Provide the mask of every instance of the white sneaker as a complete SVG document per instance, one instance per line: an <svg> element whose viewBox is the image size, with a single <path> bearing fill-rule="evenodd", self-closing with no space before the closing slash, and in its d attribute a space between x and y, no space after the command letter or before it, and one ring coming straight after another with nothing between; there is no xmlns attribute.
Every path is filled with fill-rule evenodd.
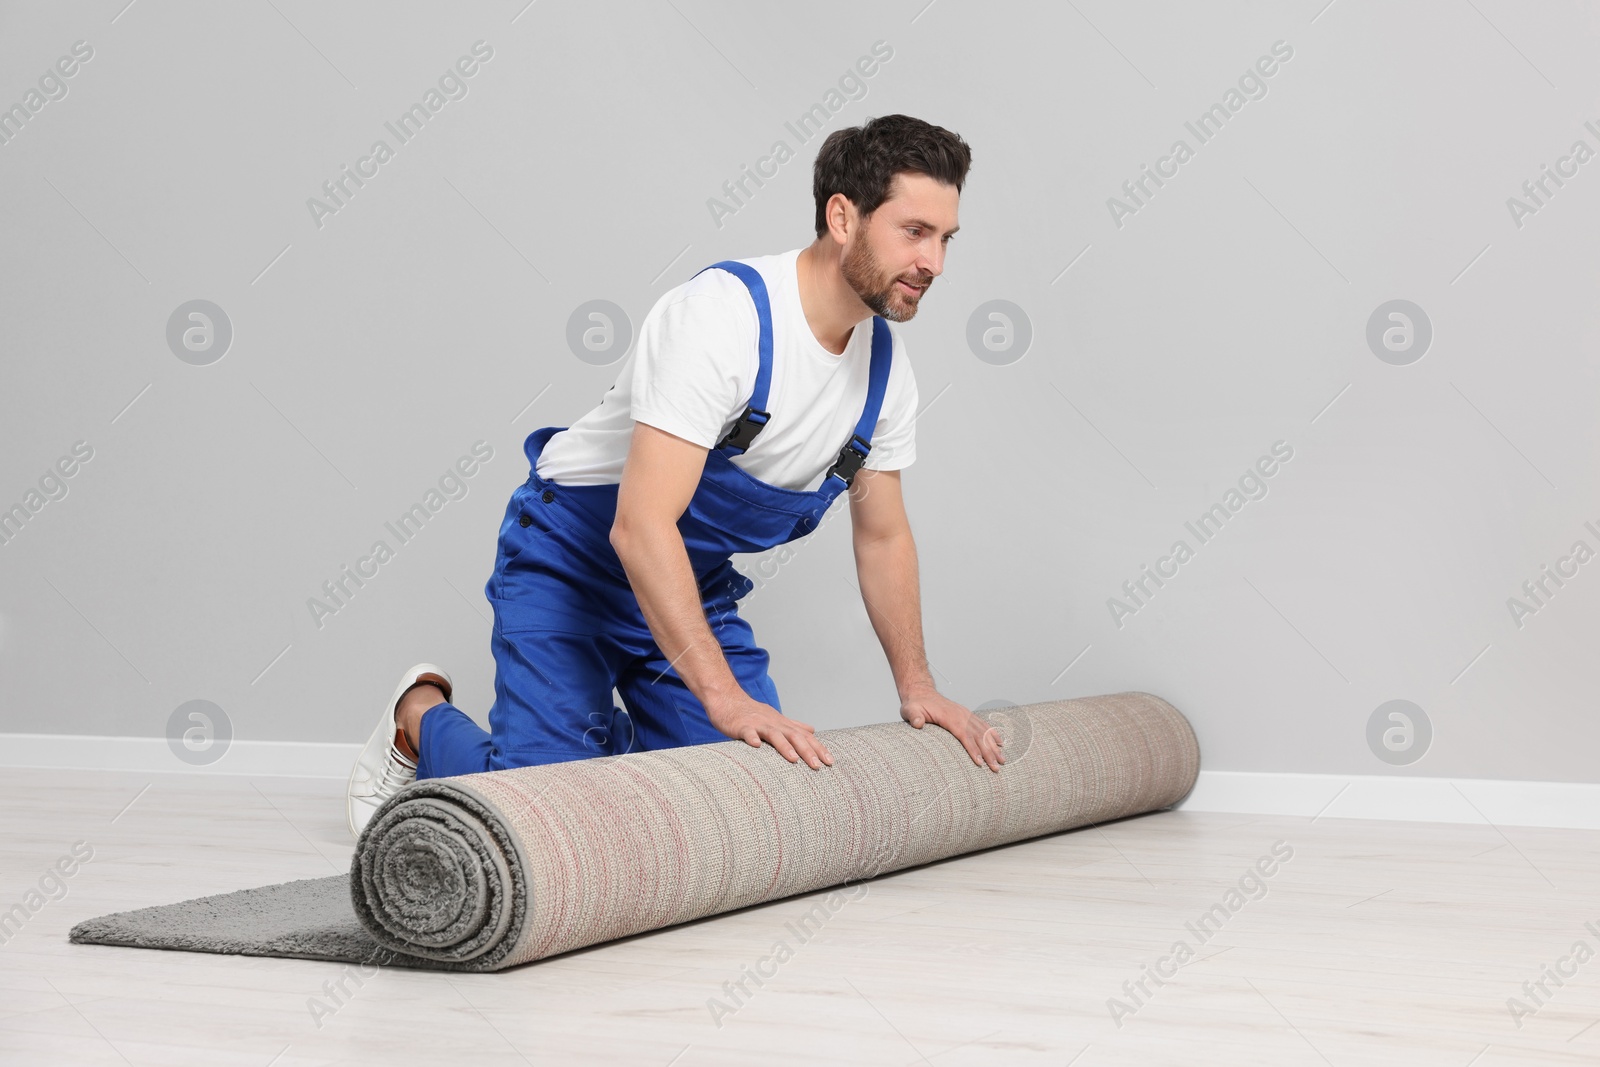
<svg viewBox="0 0 1600 1067"><path fill-rule="evenodd" d="M396 707L403 694L421 681L438 685L449 701L453 684L443 668L421 662L405 672L383 711L379 723L353 766L347 789L347 817L352 836L357 837L380 805L415 779L417 763L398 748L399 733L395 718Z"/></svg>

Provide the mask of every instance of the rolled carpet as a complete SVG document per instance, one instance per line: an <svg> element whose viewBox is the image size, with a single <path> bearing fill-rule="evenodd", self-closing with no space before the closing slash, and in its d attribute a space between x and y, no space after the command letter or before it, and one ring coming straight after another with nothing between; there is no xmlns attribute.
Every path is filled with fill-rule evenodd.
<svg viewBox="0 0 1600 1067"><path fill-rule="evenodd" d="M357 919L381 947L452 970L495 971L592 944L1048 833L1170 807L1192 790L1199 768L1198 744L1187 720L1172 705L1148 693L1127 693L1045 702L981 713L1001 732L1007 761L997 773L976 766L951 734L937 727L887 723L821 732L835 762L817 771L787 762L772 749L733 741L416 782L381 806L358 839L349 885Z"/></svg>
<svg viewBox="0 0 1600 1067"><path fill-rule="evenodd" d="M1006 762L997 773L975 765L953 735L931 724L919 730L899 721L820 732L835 761L817 771L787 762L770 747L733 741L414 782L379 807L357 841L349 873L243 890L82 920L69 932L71 942L332 960L450 971L495 971L577 948L1040 835L1171 807L1191 791L1200 769L1197 740L1185 717L1151 693L1126 692L978 712L1002 735Z"/></svg>

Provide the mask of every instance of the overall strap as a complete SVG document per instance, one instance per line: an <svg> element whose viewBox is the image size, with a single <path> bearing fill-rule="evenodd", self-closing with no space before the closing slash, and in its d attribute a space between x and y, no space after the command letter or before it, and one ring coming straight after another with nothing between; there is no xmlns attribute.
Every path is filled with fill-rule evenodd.
<svg viewBox="0 0 1600 1067"><path fill-rule="evenodd" d="M747 450L771 417L766 409L772 370L773 338L770 303L765 283L759 272L748 265L734 260L725 260L712 264L696 274L711 269L722 269L738 277L748 289L755 304L759 323L759 367L751 398L738 420L716 447L739 454Z"/></svg>
<svg viewBox="0 0 1600 1067"><path fill-rule="evenodd" d="M886 320L880 316L874 316L869 384L863 411L851 438L841 449L839 457L827 475L840 478L848 488L870 451L872 434L878 420L889 376L893 345L893 339Z"/></svg>

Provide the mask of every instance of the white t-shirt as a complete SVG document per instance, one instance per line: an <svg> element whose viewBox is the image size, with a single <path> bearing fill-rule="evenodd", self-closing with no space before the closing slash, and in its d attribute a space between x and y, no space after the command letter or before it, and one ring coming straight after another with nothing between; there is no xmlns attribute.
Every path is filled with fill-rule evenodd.
<svg viewBox="0 0 1600 1067"><path fill-rule="evenodd" d="M546 442L535 467L540 477L564 485L619 483L635 420L712 449L741 415L752 394L759 365L757 312L745 283L724 269L705 270L661 296L643 321L634 351L599 404ZM798 250L740 260L761 272L770 298L774 349L767 408L771 416L747 450L729 458L754 478L788 489L816 490L863 413L869 377L872 331L871 315L856 324L844 352L837 356L823 347L809 328L800 301L797 276ZM918 404L917 386L901 340L891 325L893 352L890 373L865 469L898 470L915 461L914 420Z"/></svg>

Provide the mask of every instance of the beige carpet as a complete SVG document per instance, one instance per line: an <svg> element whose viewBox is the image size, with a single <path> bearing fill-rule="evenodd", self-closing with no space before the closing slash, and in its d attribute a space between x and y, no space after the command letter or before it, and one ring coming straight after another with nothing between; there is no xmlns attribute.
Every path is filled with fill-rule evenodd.
<svg viewBox="0 0 1600 1067"><path fill-rule="evenodd" d="M736 741L416 782L381 806L358 841L347 885L355 914L346 916L335 900L345 876L289 883L85 920L69 934L73 942L332 959L461 971L495 971L576 948L1032 837L1170 807L1191 791L1199 770L1199 748L1186 718L1158 696L1133 692L984 711L1005 740L1006 764L996 773L976 766L947 731L897 722L821 732L835 763L818 771Z"/></svg>

